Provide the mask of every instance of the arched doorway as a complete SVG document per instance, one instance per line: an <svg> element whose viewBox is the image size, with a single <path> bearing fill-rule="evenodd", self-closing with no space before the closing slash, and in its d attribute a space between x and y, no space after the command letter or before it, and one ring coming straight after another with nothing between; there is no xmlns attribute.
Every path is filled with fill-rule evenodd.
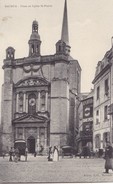
<svg viewBox="0 0 113 184"><path fill-rule="evenodd" d="M30 153L35 153L35 138L32 136L31 136L27 139L27 144L29 154Z"/></svg>

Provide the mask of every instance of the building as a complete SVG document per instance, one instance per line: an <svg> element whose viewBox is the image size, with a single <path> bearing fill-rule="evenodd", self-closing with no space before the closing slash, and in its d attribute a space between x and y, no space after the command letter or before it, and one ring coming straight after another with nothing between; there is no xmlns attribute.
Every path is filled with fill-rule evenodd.
<svg viewBox="0 0 113 184"><path fill-rule="evenodd" d="M78 128L77 126L78 132L76 138L77 145L78 151L79 152L81 152L84 146L88 146L91 150L93 147L93 90L88 94L89 93L83 94L81 94L81 98L78 106Z"/></svg>
<svg viewBox="0 0 113 184"><path fill-rule="evenodd" d="M56 145L60 147L64 145L74 145L74 129L76 121L76 97L79 96L80 91L81 79L81 68L77 60L73 59L70 55L70 50L68 30L67 4L66 0L65 0L63 20L62 27L61 39L56 43L56 50L55 54L42 56L41 53L41 39L39 33L39 26L37 20L33 21L32 26L32 32L30 38L28 42L29 48L29 53L28 57L19 58L15 58L15 49L12 47L8 47L6 50L6 57L3 62L4 78L4 83L2 86L2 116L1 120L2 126L2 149L6 149L14 145L14 141L17 139L25 139L27 144L28 150L31 153L35 153L33 152L38 151L42 145L45 151L48 146L52 146Z"/></svg>
<svg viewBox="0 0 113 184"><path fill-rule="evenodd" d="M1 127L1 123L0 125L0 155L2 155L2 136Z"/></svg>
<svg viewBox="0 0 113 184"><path fill-rule="evenodd" d="M111 141L109 142L113 143L113 45L112 48L108 51L106 53L102 61L99 61L97 65L96 70L95 77L93 81L94 87L94 124L93 131L94 129L93 136L93 143L94 151L98 150L99 149L104 149L106 145L106 142Z"/></svg>

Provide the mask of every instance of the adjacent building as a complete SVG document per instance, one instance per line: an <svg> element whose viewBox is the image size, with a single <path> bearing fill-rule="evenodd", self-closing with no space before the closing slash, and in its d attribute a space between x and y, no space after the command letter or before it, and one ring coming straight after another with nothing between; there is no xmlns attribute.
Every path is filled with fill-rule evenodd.
<svg viewBox="0 0 113 184"><path fill-rule="evenodd" d="M55 54L51 55L41 55L41 38L39 34L39 25L37 21L33 21L32 26L32 32L28 41L29 51L28 57L19 58L15 58L15 49L12 47L8 47L6 50L6 57L3 62L4 78L4 82L2 86L2 116L1 120L2 126L2 149L5 150L9 148L14 145L14 141L18 139L25 139L28 149L29 153L33 153L39 150L42 145L45 151L48 146L52 146L56 145L60 147L64 145L74 145L74 132L76 121L76 108L77 98L80 94L81 78L81 68L77 60L73 59L70 55L71 48L69 42L68 27L67 8L67 4L66 0L65 1L63 20L61 38L56 44L56 50Z"/></svg>
<svg viewBox="0 0 113 184"><path fill-rule="evenodd" d="M113 45L112 48L108 51L106 53L102 61L99 61L97 65L96 70L95 77L93 81L94 87L94 117L93 136L93 147L94 151L95 151L99 149L104 149L106 145L106 142L111 141L109 142L113 143Z"/></svg>
<svg viewBox="0 0 113 184"><path fill-rule="evenodd" d="M84 146L88 146L90 149L91 151L93 148L93 90L88 94L89 93L83 94L81 95L80 104L79 102L78 109L78 132L76 137L76 141L78 150L78 152L81 152Z"/></svg>

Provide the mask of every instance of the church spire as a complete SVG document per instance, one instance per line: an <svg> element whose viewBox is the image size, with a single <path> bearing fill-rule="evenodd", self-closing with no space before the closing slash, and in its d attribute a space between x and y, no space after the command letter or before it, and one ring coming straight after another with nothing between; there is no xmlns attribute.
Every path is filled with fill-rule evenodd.
<svg viewBox="0 0 113 184"><path fill-rule="evenodd" d="M67 8L67 0L65 0L64 9L63 19L62 28L61 36L61 40L59 40L56 44L56 54L64 54L69 56L70 54L70 49L71 47L69 45L69 40L68 27L68 23Z"/></svg>
<svg viewBox="0 0 113 184"><path fill-rule="evenodd" d="M67 8L67 0L65 0L64 10L63 19L62 29L61 40L65 42L67 44L65 45L69 45L69 40L68 27L68 21Z"/></svg>

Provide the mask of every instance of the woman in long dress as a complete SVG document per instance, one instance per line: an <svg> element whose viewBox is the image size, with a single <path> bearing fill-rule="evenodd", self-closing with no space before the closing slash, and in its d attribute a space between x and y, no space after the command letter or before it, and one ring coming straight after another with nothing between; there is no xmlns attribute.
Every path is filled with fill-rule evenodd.
<svg viewBox="0 0 113 184"><path fill-rule="evenodd" d="M55 145L54 147L53 154L53 161L58 161L59 159L59 154L58 149Z"/></svg>
<svg viewBox="0 0 113 184"><path fill-rule="evenodd" d="M107 143L107 145L105 151L105 173L109 173L110 168L112 171L113 169L113 149L111 145L109 144L111 143Z"/></svg>

